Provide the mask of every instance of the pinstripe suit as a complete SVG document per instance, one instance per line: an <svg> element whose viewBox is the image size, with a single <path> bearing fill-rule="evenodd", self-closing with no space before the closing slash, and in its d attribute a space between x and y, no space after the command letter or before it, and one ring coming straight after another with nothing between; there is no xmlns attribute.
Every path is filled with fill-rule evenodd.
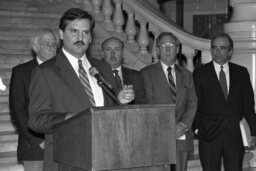
<svg viewBox="0 0 256 171"><path fill-rule="evenodd" d="M55 57L39 66L33 71L31 80L30 91L29 89L30 97L29 112L30 116L29 121L29 125L34 131L45 133L46 135L45 155L47 155L47 158L45 158L45 166L44 170L55 170L58 168L52 165L53 158L52 135L52 126L63 121L68 113L78 113L88 108L92 107L82 85L80 81L68 60L61 50L60 53ZM97 68L103 77L105 77L109 82L109 83L115 87L115 83L110 66L102 62L95 59L88 58L91 65ZM104 101L105 105L110 105L114 104L112 100L104 93Z"/></svg>

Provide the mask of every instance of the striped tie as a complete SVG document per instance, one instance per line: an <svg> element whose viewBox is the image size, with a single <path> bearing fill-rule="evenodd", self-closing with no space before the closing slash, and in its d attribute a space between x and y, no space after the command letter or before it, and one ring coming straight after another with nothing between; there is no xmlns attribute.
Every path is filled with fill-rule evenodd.
<svg viewBox="0 0 256 171"><path fill-rule="evenodd" d="M86 72L83 67L82 62L81 60L78 60L79 67L78 71L80 80L82 84L84 87L86 94L87 94L92 105L93 106L95 106L95 102L92 91L89 81L88 76Z"/></svg>
<svg viewBox="0 0 256 171"><path fill-rule="evenodd" d="M172 68L170 67L167 68L168 74L168 78L171 91L172 97L174 104L176 101L176 88L173 77L171 72L172 70Z"/></svg>

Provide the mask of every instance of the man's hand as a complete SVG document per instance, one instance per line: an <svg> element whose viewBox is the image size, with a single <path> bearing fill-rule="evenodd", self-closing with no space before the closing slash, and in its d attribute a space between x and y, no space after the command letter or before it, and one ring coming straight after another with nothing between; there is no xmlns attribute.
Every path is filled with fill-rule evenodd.
<svg viewBox="0 0 256 171"><path fill-rule="evenodd" d="M184 125L179 122L179 123L176 124L176 138L179 138L184 135L187 130L187 129Z"/></svg>
<svg viewBox="0 0 256 171"><path fill-rule="evenodd" d="M126 104L134 100L135 96L134 90L133 89L133 85L124 85L123 87L118 94L117 99L118 97L119 102L122 104Z"/></svg>

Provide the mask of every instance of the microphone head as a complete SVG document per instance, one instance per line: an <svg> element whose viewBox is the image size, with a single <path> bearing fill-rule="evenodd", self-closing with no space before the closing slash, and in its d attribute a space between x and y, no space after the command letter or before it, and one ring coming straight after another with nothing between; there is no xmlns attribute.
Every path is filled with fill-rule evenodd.
<svg viewBox="0 0 256 171"><path fill-rule="evenodd" d="M89 70L90 75L94 77L98 74L99 74L99 72L97 68L93 67L92 66Z"/></svg>

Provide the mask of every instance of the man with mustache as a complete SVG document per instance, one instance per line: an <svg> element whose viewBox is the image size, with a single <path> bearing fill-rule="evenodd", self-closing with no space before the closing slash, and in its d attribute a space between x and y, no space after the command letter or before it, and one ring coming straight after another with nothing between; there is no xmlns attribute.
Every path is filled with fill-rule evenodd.
<svg viewBox="0 0 256 171"><path fill-rule="evenodd" d="M53 162L52 130L52 126L65 120L86 109L96 106L116 105L115 103L103 90L97 83L97 81L94 77L90 75L89 70L92 66L98 69L100 74L107 80L115 91L116 85L110 66L103 62L90 57L86 53L87 49L91 42L94 23L94 18L87 12L78 8L73 8L66 11L61 18L59 26L59 32L63 45L59 53L53 58L34 70L32 77L30 89L30 96L29 111L30 115L29 122L29 126L35 131L47 134L44 139L46 139L45 152L46 156L45 160L44 169L46 171L58 170L56 163ZM124 86L120 91L116 92L118 101L123 104L128 103L134 99L134 90L129 86Z"/></svg>

